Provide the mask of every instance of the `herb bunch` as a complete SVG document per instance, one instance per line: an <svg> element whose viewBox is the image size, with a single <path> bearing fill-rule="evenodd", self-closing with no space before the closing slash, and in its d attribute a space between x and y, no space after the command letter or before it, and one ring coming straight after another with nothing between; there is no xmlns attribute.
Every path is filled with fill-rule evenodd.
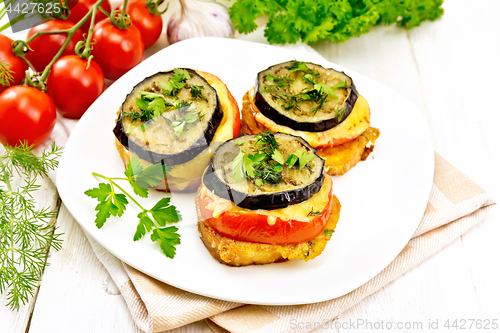
<svg viewBox="0 0 500 333"><path fill-rule="evenodd" d="M436 20L443 15L442 0L407 0L403 1L395 0L289 0L237 0L230 8L229 13L236 29L241 33L250 33L258 27L255 21L260 15L267 15L269 19L264 33L271 44L294 44L300 40L310 44L322 41L326 41L338 43L347 41L350 37L357 37L370 31L377 24L396 24L401 27L412 28L420 25L425 20Z"/></svg>
<svg viewBox="0 0 500 333"><path fill-rule="evenodd" d="M94 172L93 175L106 181L105 183L99 183L97 188L93 188L84 192L88 196L97 199L98 203L95 209L97 211L95 222L97 227L100 229L111 216L120 217L124 214L129 199L141 210L137 216L139 220L134 237L134 241L141 239L147 232L151 232L151 241L158 242L161 249L166 256L170 258L174 257L176 253L176 245L180 244L180 235L177 233L178 227L165 225L175 223L181 220L181 215L174 205L170 204L170 198L166 197L162 198L150 209L145 208L131 195L115 182L117 180L125 180L130 184L135 194L143 198L148 198L148 187L152 187L156 186L164 179L172 168L161 164L153 164L143 168L138 159L134 157L129 162L124 173L127 178L119 177L108 177Z"/></svg>
<svg viewBox="0 0 500 333"><path fill-rule="evenodd" d="M267 131L256 136L256 146L254 149L255 154L247 154L241 149L233 160L232 169L232 176L235 181L239 182L245 178L253 180L255 186L261 186L266 182L273 184L277 184L283 179L283 169L286 163L290 169L297 165L301 171L310 161L314 159L315 154L309 154L302 150L298 150L291 154L286 161L284 157L278 148L280 146L275 137L271 132Z"/></svg>
<svg viewBox="0 0 500 333"><path fill-rule="evenodd" d="M55 228L51 222L58 212L47 207L37 209L32 194L41 186L36 184L38 177L47 176L48 171L56 168L58 164L57 158L61 155L61 149L53 145L49 151L44 151L40 157L35 156L32 152L33 147L25 143L14 147L5 146L5 153L0 156L0 294L7 290L8 306L12 309L19 309L21 304L26 304L28 298L32 296L47 264L48 252L50 248L57 250L61 248L62 241L59 234L54 232ZM17 187L13 186L15 176L21 177L23 183Z"/></svg>

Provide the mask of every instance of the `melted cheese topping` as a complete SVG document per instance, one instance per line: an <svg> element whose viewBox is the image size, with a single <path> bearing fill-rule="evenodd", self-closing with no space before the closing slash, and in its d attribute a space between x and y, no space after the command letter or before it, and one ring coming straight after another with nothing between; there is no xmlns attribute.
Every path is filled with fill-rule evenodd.
<svg viewBox="0 0 500 333"><path fill-rule="evenodd" d="M330 200L330 190L333 184L332 179L328 176L326 176L322 187L319 192L306 201L280 209L270 210L251 210L239 207L232 202L217 196L202 184L202 187L200 191L201 196L207 196L213 200L206 208L213 211L213 217L216 218L226 211L231 211L239 213L266 215L268 216L268 223L273 226L276 221L276 217L282 220L289 220L291 219L303 222L309 222L314 219L314 216L308 216L311 210L318 211L323 211Z"/></svg>
<svg viewBox="0 0 500 333"><path fill-rule="evenodd" d="M254 88L249 91L252 109L255 120L263 126L272 131L273 133L278 132L299 136L306 140L314 148L338 145L353 139L362 134L370 125L370 111L368 103L365 98L360 95L350 114L342 123L335 127L326 131L320 132L307 132L294 130L286 126L280 125L262 114L254 103Z"/></svg>

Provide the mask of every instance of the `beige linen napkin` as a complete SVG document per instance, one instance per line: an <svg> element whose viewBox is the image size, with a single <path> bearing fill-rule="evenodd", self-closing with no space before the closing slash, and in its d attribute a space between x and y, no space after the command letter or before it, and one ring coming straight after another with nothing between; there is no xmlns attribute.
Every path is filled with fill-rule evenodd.
<svg viewBox="0 0 500 333"><path fill-rule="evenodd" d="M286 332L291 330L292 318L297 322L322 322L335 319L343 312L386 285L450 243L480 222L495 204L495 200L481 188L460 172L439 155L435 153L435 172L432 189L424 216L412 239L391 264L375 277L357 289L337 299L308 305L286 306L268 306L246 305L218 300L190 293L165 284L146 275L121 262L89 237L90 242L96 254L109 272L122 294L138 327L148 333L158 332L182 326L204 318L214 332L255 333ZM295 329L294 332L308 332L308 329Z"/></svg>

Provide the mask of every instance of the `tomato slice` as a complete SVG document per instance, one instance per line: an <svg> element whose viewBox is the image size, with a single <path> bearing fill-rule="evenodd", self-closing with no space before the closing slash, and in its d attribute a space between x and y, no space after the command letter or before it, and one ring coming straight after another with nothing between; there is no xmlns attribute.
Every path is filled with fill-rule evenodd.
<svg viewBox="0 0 500 333"><path fill-rule="evenodd" d="M317 203L321 200L320 196L327 192L328 199L325 206L324 201L322 209L316 212L311 217L307 212L301 216L277 216L277 210L271 211L259 210L258 212L240 208L236 206L224 211L219 215L214 213L214 194L207 189L199 191L197 200L199 212L202 219L214 229L223 236L234 240L275 245L283 245L303 243L311 240L318 236L325 226L331 213L333 200L332 183L331 177L326 176L322 190L314 196L305 202L290 206L282 210L293 211L293 206L301 205L308 208L313 202Z"/></svg>

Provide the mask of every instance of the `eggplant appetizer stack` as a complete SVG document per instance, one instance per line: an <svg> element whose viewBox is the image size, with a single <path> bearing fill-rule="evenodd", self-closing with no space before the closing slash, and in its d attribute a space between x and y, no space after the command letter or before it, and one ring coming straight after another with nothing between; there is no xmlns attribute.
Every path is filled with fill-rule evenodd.
<svg viewBox="0 0 500 333"><path fill-rule="evenodd" d="M269 130L274 133L279 132L300 136L312 146L318 149L318 155L325 159L327 173L334 175L342 175L359 162L366 159L374 147L374 143L380 134L379 130L370 126L370 110L366 99L359 95L351 78L344 73L315 64L295 61L290 61L272 66L257 75L256 87L247 92L243 99L241 133L246 134L256 134Z"/></svg>
<svg viewBox="0 0 500 333"><path fill-rule="evenodd" d="M170 71L158 73L145 79L135 86L122 105L114 131L117 149L126 166L133 155L144 165L160 163L165 166L165 181L156 189L172 191L194 190L199 186L203 172L209 163L213 153L220 144L238 135L240 122L238 105L224 83L214 75L189 69L177 68Z"/></svg>
<svg viewBox="0 0 500 333"><path fill-rule="evenodd" d="M332 190L332 179L325 172L325 161L316 155L316 150L303 139L293 135L266 132L256 135L247 135L233 139L221 145L214 154L212 161L206 170L196 197L198 225L202 240L213 257L224 264L232 266L242 266L254 264L264 264L296 259L309 260L321 254L335 229L340 214L340 204Z"/></svg>

